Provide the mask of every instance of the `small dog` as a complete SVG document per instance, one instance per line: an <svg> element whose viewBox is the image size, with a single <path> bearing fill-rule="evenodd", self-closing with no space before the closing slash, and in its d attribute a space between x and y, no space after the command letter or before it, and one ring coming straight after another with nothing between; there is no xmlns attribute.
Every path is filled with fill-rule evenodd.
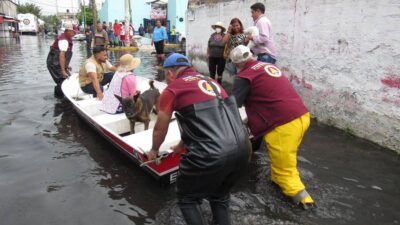
<svg viewBox="0 0 400 225"><path fill-rule="evenodd" d="M259 31L257 27L253 26L246 28L244 32L246 35L257 36L259 35ZM252 48L255 46L254 42L250 40L247 46L247 47L251 49Z"/></svg>
<svg viewBox="0 0 400 225"><path fill-rule="evenodd" d="M133 134L135 133L135 122L143 122L145 127L143 128L148 131L150 120L150 114L152 110L156 115L158 112L159 100L160 94L159 90L155 88L153 79L149 82L151 88L142 93L138 92L135 96L131 96L123 98L123 97L116 95L114 96L122 103L122 108L126 116L130 122L130 133Z"/></svg>

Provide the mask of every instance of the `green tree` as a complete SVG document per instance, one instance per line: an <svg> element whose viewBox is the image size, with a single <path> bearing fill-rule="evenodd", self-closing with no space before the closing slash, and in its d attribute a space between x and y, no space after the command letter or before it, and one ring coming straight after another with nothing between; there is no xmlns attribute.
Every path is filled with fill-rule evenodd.
<svg viewBox="0 0 400 225"><path fill-rule="evenodd" d="M37 17L41 17L41 8L38 6L32 3L24 3L26 4L21 4L17 6L17 9L18 13L30 13L36 15Z"/></svg>
<svg viewBox="0 0 400 225"><path fill-rule="evenodd" d="M55 15L50 15L48 16L42 16L43 21L44 19L45 24L45 28L49 30L52 30L57 27L57 26L60 22L59 18Z"/></svg>
<svg viewBox="0 0 400 225"><path fill-rule="evenodd" d="M77 15L80 25L84 19L85 25L88 24L90 25L93 24L93 15L92 8L87 6L81 5L80 10L80 11Z"/></svg>

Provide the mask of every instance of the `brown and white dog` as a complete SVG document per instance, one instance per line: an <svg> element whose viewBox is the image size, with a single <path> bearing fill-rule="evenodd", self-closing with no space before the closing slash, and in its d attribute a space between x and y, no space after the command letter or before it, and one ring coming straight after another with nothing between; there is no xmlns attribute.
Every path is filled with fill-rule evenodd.
<svg viewBox="0 0 400 225"><path fill-rule="evenodd" d="M151 88L142 93L138 92L135 96L131 96L123 98L123 97L116 95L114 96L122 103L122 108L126 116L130 122L130 130L131 134L135 134L135 122L144 122L144 128L146 131L149 127L149 124L151 119L149 114L153 111L156 115L158 112L159 100L160 94L159 90L155 88L153 79L149 83Z"/></svg>

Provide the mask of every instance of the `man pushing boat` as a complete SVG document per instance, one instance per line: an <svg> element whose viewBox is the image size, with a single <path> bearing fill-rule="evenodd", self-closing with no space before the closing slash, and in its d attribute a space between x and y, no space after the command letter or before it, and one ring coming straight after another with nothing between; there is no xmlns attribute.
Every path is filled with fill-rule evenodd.
<svg viewBox="0 0 400 225"><path fill-rule="evenodd" d="M156 159L161 145L166 136L171 118L174 111L181 131L181 142L172 148L175 153L180 152L184 147L188 152L183 154L179 166L179 174L177 180L177 192L178 204L187 223L192 224L207 224L201 214L200 205L203 198L208 198L212 210L214 223L222 225L230 224L229 206L230 194L231 189L248 163L251 150L247 132L242 123L234 98L228 97L224 89L214 80L200 74L192 68L186 56L174 52L165 61L163 66L166 70L166 78L168 85L161 94L158 117L154 128L152 149L146 153L148 160Z"/></svg>
<svg viewBox="0 0 400 225"><path fill-rule="evenodd" d="M59 97L63 96L61 89L61 84L64 80L70 76L69 65L70 61L72 57L72 49L73 45L72 38L75 34L72 24L66 24L64 33L57 37L53 44L51 45L49 53L47 59L47 67L53 79L56 84L54 91L55 96Z"/></svg>

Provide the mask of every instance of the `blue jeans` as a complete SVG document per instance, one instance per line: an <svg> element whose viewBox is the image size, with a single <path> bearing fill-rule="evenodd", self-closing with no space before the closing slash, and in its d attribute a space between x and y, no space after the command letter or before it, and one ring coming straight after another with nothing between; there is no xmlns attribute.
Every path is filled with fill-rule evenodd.
<svg viewBox="0 0 400 225"><path fill-rule="evenodd" d="M268 63L275 64L276 60L275 58L274 60L274 58L267 54L260 54L257 56L257 60L263 62Z"/></svg>
<svg viewBox="0 0 400 225"><path fill-rule="evenodd" d="M237 74L237 69L233 62L229 59L228 59L226 63L225 67L229 72L230 74L235 75Z"/></svg>
<svg viewBox="0 0 400 225"><path fill-rule="evenodd" d="M110 73L105 73L103 79L100 83L100 86L102 92L103 90L103 86L111 82L112 78L113 78L114 72L108 72ZM81 87L82 91L89 94L93 94L94 97L97 97L97 94L94 88L92 83L86 85L85 86Z"/></svg>

